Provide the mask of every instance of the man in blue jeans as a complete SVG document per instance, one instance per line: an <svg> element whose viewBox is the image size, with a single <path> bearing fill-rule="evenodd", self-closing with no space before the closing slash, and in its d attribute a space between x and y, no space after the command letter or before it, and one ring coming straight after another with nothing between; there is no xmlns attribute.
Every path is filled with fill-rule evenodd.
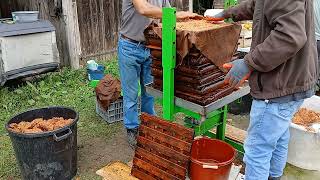
<svg viewBox="0 0 320 180"><path fill-rule="evenodd" d="M161 7L169 7L170 5L168 0L122 0L122 17L119 42L118 43L118 54L121 82L124 99L124 123L127 133L129 145L134 148L136 144L136 139L139 123L137 107L138 97L138 84L140 80L141 94L141 105L142 111L155 116L154 103L154 98L147 93L144 86L153 82L153 78L151 75L151 64L150 51L144 44L145 40L144 33L145 28L150 25L153 19L162 19L162 11ZM181 11L176 14L178 19L192 18L199 15L193 13Z"/></svg>
<svg viewBox="0 0 320 180"><path fill-rule="evenodd" d="M248 130L248 135L244 145L245 152L244 161L246 165L245 172L245 180L265 180L269 179L276 180L280 179L283 173L287 158L289 138L290 138L289 126L294 114L302 104L304 99L313 95L318 75L318 67L316 47L314 22L313 1L307 0L248 0L238 5L226 10L214 17L232 18L236 21L245 20L253 20L253 36L251 50L244 58L236 60L231 63L232 67L226 77L225 81L236 87L240 86L243 81L249 77L249 82L253 99L254 97L250 115L250 122Z"/></svg>

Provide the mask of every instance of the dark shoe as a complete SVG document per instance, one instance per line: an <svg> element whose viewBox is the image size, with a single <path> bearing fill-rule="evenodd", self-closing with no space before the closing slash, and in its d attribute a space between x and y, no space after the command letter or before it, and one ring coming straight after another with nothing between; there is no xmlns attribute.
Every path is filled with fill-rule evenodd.
<svg viewBox="0 0 320 180"><path fill-rule="evenodd" d="M268 180L281 180L281 177L269 177Z"/></svg>
<svg viewBox="0 0 320 180"><path fill-rule="evenodd" d="M136 128L134 129L127 129L127 134L128 142L131 148L134 150L137 144L138 129Z"/></svg>

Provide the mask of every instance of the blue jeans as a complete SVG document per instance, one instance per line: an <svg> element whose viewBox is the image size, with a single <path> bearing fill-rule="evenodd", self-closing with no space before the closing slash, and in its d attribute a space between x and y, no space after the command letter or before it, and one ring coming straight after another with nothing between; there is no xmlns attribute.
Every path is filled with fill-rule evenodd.
<svg viewBox="0 0 320 180"><path fill-rule="evenodd" d="M140 81L141 93L141 111L153 115L155 115L154 104L154 98L147 93L144 85L149 84L153 82L153 78L151 74L151 65L150 50L143 45L134 43L121 38L120 37L118 44L118 54L120 74L121 84L123 93L124 103L124 124L127 129L139 128L138 127L140 123L138 117L138 109L137 111L139 81Z"/></svg>
<svg viewBox="0 0 320 180"><path fill-rule="evenodd" d="M250 123L248 129L248 135L245 141L244 146L245 153L244 157L244 161L246 165L245 172L245 180L267 180L269 176L274 177L281 177L287 161L288 145L290 137L289 127L293 116L302 104L304 100L297 101L293 101L286 103L276 103L258 100L253 100L250 115Z"/></svg>

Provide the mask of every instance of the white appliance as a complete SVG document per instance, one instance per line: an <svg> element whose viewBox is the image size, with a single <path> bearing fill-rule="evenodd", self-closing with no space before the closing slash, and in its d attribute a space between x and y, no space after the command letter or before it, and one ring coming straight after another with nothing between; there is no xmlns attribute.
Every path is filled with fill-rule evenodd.
<svg viewBox="0 0 320 180"><path fill-rule="evenodd" d="M288 157L287 162L297 167L308 170L320 171L320 133L319 129L315 129L315 132L309 130L303 126L298 125L291 122L290 128L290 132L291 136L289 146ZM312 96L311 98L305 99L301 107L310 110L320 113L320 96Z"/></svg>
<svg viewBox="0 0 320 180"><path fill-rule="evenodd" d="M39 74L57 69L59 65L59 54L57 48L56 41L55 28L49 21L41 20L41 21L26 23L16 23L12 24L4 23L0 23L0 85L3 85L7 80Z"/></svg>

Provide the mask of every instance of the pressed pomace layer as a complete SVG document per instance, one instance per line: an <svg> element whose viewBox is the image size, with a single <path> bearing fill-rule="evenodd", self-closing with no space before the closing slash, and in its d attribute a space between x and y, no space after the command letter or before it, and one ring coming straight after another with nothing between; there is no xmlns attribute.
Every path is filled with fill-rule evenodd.
<svg viewBox="0 0 320 180"><path fill-rule="evenodd" d="M177 22L176 26L177 30L197 31L203 31L208 30L215 29L219 28L223 26L223 24L213 24L213 23L206 20L187 20L189 21Z"/></svg>

